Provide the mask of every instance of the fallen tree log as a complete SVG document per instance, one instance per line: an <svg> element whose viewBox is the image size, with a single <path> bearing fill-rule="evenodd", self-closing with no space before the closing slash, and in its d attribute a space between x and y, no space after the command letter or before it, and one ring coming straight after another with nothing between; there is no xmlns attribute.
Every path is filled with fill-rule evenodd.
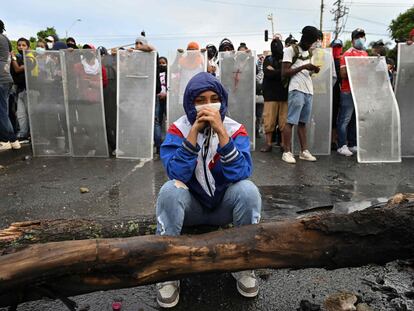
<svg viewBox="0 0 414 311"><path fill-rule="evenodd" d="M146 236L118 239L100 239L56 242L32 245L13 253L0 256L0 306L6 306L33 299L46 295L59 297L58 293L64 296L68 296L103 290L130 287L179 278L198 273L229 271L263 268L307 268L314 267L335 268L357 266L373 263L381 264L397 259L414 258L414 206L412 202L406 202L398 205L391 205L381 208L372 208L346 215L326 214L298 219L266 223L222 230L205 234L174 237Z"/></svg>

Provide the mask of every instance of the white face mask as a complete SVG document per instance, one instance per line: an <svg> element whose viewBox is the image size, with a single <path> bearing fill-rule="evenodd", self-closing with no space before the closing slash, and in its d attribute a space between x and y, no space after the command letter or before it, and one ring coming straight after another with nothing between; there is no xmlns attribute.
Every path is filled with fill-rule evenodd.
<svg viewBox="0 0 414 311"><path fill-rule="evenodd" d="M221 103L210 103L212 104L207 104L199 105L195 106L197 112L198 112L206 108L211 108L211 109L219 111L221 106Z"/></svg>
<svg viewBox="0 0 414 311"><path fill-rule="evenodd" d="M47 42L47 45L50 50L53 48L53 42Z"/></svg>
<svg viewBox="0 0 414 311"><path fill-rule="evenodd" d="M36 52L41 55L45 53L45 49L41 47L36 47Z"/></svg>

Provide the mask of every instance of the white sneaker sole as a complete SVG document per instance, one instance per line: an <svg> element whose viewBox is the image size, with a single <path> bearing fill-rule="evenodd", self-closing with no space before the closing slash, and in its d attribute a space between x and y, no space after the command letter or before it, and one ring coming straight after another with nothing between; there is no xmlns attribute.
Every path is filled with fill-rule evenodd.
<svg viewBox="0 0 414 311"><path fill-rule="evenodd" d="M311 159L300 156L299 155L299 159L311 162L314 162L318 160L316 159Z"/></svg>
<svg viewBox="0 0 414 311"><path fill-rule="evenodd" d="M165 308L170 308L174 307L178 304L179 300L179 296L178 294L176 298L173 302L169 303L164 303L158 300L158 299L157 297L157 302L160 307Z"/></svg>
<svg viewBox="0 0 414 311"><path fill-rule="evenodd" d="M236 282L238 292L243 296L247 298L253 298L257 296L259 291L259 290L256 291L252 293L248 293L243 291L239 286L238 282Z"/></svg>

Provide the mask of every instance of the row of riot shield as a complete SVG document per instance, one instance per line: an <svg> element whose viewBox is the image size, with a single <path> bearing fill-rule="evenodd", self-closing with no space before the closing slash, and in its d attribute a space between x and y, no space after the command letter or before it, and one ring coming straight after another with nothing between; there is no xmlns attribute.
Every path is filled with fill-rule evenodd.
<svg viewBox="0 0 414 311"><path fill-rule="evenodd" d="M103 106L102 74L100 54L92 50L77 50L67 51L48 51L40 53L29 51L25 52L25 64L28 64L27 58L33 58L35 66L31 68L26 68L26 84L28 96L28 110L31 132L33 152L34 156L63 156L86 157L107 157L108 153Z"/></svg>
<svg viewBox="0 0 414 311"><path fill-rule="evenodd" d="M320 72L312 75L313 89L313 99L311 116L309 124L307 124L307 141L309 149L314 155L329 155L331 151L331 128L332 112L333 80L336 76L333 59L332 52L330 48L323 49L319 48L313 51L313 55L311 60L312 64L320 67ZM294 132L292 142L294 153L298 154L300 151L300 145L297 133Z"/></svg>
<svg viewBox="0 0 414 311"><path fill-rule="evenodd" d="M414 112L414 107L413 103L414 95L414 45L408 45L405 43L400 43L398 46L398 58L397 77L395 87L395 92L401 116L401 152L403 157L414 157L414 134L413 136L414 126L413 118Z"/></svg>

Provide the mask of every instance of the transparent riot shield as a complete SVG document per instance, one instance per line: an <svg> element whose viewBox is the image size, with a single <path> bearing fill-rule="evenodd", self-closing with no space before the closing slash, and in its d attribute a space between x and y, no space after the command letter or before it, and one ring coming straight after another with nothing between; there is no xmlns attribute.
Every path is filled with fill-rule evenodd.
<svg viewBox="0 0 414 311"><path fill-rule="evenodd" d="M154 114L155 105L156 81L156 52L147 53L138 51L118 51L117 70L118 74L117 85L118 93L117 104L118 108L117 131L117 149L116 156L119 158L128 158L132 159L147 158L153 158L153 152Z"/></svg>
<svg viewBox="0 0 414 311"><path fill-rule="evenodd" d="M358 162L364 163L381 162L401 162L400 125L400 115L398 106L388 75L387 66L384 57L346 57L346 61L347 71L352 93L355 109L357 124L357 128Z"/></svg>
<svg viewBox="0 0 414 311"><path fill-rule="evenodd" d="M24 55L25 61L26 85L28 100L28 111L31 133L32 147L34 156L70 156L71 152L65 106L64 91L62 76L61 55L59 51L47 51L42 53L38 53L34 51L26 51Z"/></svg>
<svg viewBox="0 0 414 311"><path fill-rule="evenodd" d="M414 157L414 123L411 118L414 114L414 107L413 103L414 95L414 45L408 45L405 43L400 43L398 47L398 63L397 76L395 88L395 92L400 111L401 119L401 152L403 157Z"/></svg>
<svg viewBox="0 0 414 311"><path fill-rule="evenodd" d="M198 73L206 71L207 66L206 53L198 51L186 51L182 53L180 52L176 52L175 60L169 64L168 75L168 79L167 116L167 123L169 125L185 114L183 106L183 100L185 89L190 79Z"/></svg>
<svg viewBox="0 0 414 311"><path fill-rule="evenodd" d="M227 115L231 118L245 126L249 136L252 150L255 148L255 116L256 76L255 53L254 51L246 52L219 52L219 61L220 81L228 92L228 111Z"/></svg>
<svg viewBox="0 0 414 311"><path fill-rule="evenodd" d="M310 152L315 155L329 155L331 150L331 131L332 109L333 76L334 68L332 52L330 48L318 49L314 50L311 62L320 67L320 73L312 75L313 89L314 93L313 98L311 118L307 126L307 141ZM297 133L295 129L293 136L292 145L293 143L293 150L297 155L300 151L300 145Z"/></svg>
<svg viewBox="0 0 414 311"><path fill-rule="evenodd" d="M65 67L64 65L67 102L67 107L72 147L72 154L76 157L108 157L108 148L104 115L103 94L102 67L100 55L98 51L87 49L64 51Z"/></svg>

